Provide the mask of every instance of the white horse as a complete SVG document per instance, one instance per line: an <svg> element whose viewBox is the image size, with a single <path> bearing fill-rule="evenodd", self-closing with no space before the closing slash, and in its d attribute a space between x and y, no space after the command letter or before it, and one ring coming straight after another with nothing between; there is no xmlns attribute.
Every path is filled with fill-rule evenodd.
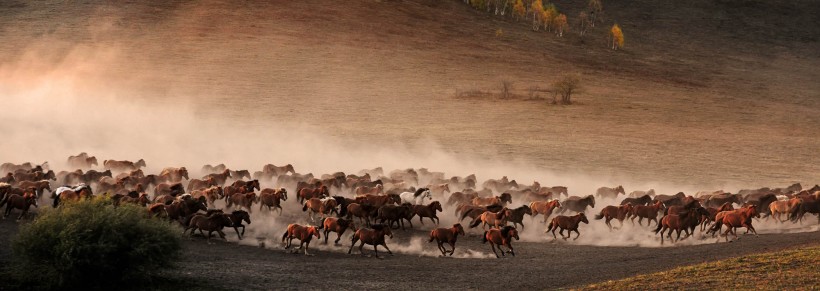
<svg viewBox="0 0 820 291"><path fill-rule="evenodd" d="M420 188L415 191L415 193L411 192L404 192L399 195L403 203L410 203L414 205L424 205L424 198L428 198L428 199L432 200L432 196L430 190L427 188Z"/></svg>

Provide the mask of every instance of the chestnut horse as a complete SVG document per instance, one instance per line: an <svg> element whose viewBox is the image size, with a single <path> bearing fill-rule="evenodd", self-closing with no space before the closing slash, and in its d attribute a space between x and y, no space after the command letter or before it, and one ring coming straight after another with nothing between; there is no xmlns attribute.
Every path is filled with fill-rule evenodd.
<svg viewBox="0 0 820 291"><path fill-rule="evenodd" d="M728 227L724 235L727 242L728 240L728 233L732 233L736 240L738 237L735 228L739 227L743 227L747 228L747 231L750 231L757 236L758 235L752 224L752 217L760 217L755 205L749 205L751 206L732 211L721 212L716 216L715 225L710 231L717 232L723 224Z"/></svg>
<svg viewBox="0 0 820 291"><path fill-rule="evenodd" d="M3 217L4 219L8 217L13 209L18 209L22 210L20 216L18 216L17 220L22 219L28 212L30 206L38 207L37 202L37 196L34 191L26 191L22 196L17 194L13 194L7 195L0 201L0 207L6 205L5 213Z"/></svg>
<svg viewBox="0 0 820 291"><path fill-rule="evenodd" d="M134 204L139 205L143 207L146 207L150 202L150 200L147 193L142 193L136 198L125 195L118 198L120 199L115 200L115 205L120 205L126 203Z"/></svg>
<svg viewBox="0 0 820 291"><path fill-rule="evenodd" d="M186 193L181 183L176 183L172 184L166 183L159 183L155 188L154 195L156 196L165 195L169 195L173 197Z"/></svg>
<svg viewBox="0 0 820 291"><path fill-rule="evenodd" d="M379 184L378 184L373 187L363 186L359 186L355 188L355 194L358 195L365 195L369 194L371 195L384 194L383 187L383 185Z"/></svg>
<svg viewBox="0 0 820 291"><path fill-rule="evenodd" d="M493 197L485 198L477 197L472 200L473 205L480 206L485 206L494 204L498 204L504 206L508 203L512 203L512 198L511 194L507 193L502 193L501 195Z"/></svg>
<svg viewBox="0 0 820 291"><path fill-rule="evenodd" d="M320 227L323 231L325 236L324 243L327 244L330 232L337 232L337 238L334 242L334 244L339 244L341 237L348 228L352 228L354 232L358 229L351 219L338 218L334 217L329 217L325 218L322 218L320 222Z"/></svg>
<svg viewBox="0 0 820 291"><path fill-rule="evenodd" d="M388 195L368 195L356 196L355 200L360 204L365 203L371 204L376 207L380 207L389 204L397 204L401 203L401 199L399 195L392 194Z"/></svg>
<svg viewBox="0 0 820 291"><path fill-rule="evenodd" d="M651 225L651 221L655 221L656 223L660 223L657 219L658 213L662 208L664 204L660 201L656 201L652 206L648 206L640 205L634 206L632 210L631 221L634 225L634 220L637 216L639 218L638 222L640 226L643 218L648 218L648 226Z"/></svg>
<svg viewBox="0 0 820 291"><path fill-rule="evenodd" d="M499 226L503 226L507 224L507 218L511 215L511 211L505 207L501 211L497 212L486 211L479 216L470 224L470 228L474 228L481 224L482 224L482 228L486 230L486 225L491 225L494 227L498 228Z"/></svg>
<svg viewBox="0 0 820 291"><path fill-rule="evenodd" d="M671 233L676 230L677 236L673 242L677 242L680 238L681 231L686 233L685 239L692 235L689 231L690 226L699 224L697 222L698 219L695 207L678 212L676 215L671 213L663 216L654 232L656 234L660 233L662 245L664 242L664 235L667 230L669 230L668 236L671 238Z"/></svg>
<svg viewBox="0 0 820 291"><path fill-rule="evenodd" d="M350 219L354 216L359 218L360 224L364 218L366 226L370 226L370 218L375 216L377 214L378 208L370 204L366 203L350 203L347 207L347 218Z"/></svg>
<svg viewBox="0 0 820 291"><path fill-rule="evenodd" d="M91 197L93 193L90 186L83 184L81 184L73 188L65 187L56 188L52 196L54 198L53 203L53 207L55 208L60 205L61 201L65 201L78 200Z"/></svg>
<svg viewBox="0 0 820 291"><path fill-rule="evenodd" d="M230 208L235 204L246 209L247 209L248 213L252 211L251 207L253 203L258 201L256 193L252 192L247 193L235 194L229 197L226 196L227 203L226 207Z"/></svg>
<svg viewBox="0 0 820 291"><path fill-rule="evenodd" d="M351 238L352 242L351 246L347 254L352 254L352 249L358 241L362 241L358 248L361 255L365 255L363 251L363 246L366 244L374 246L374 251L377 258L378 256L378 251L377 249L379 245L383 246L388 252L388 253L392 255L392 253L386 244L384 236L389 236L392 240L393 235L389 226L381 224L375 224L368 228L362 228L356 231Z"/></svg>
<svg viewBox="0 0 820 291"><path fill-rule="evenodd" d="M287 190L284 188L273 189L269 188L266 188L260 191L259 197L260 205L259 210L262 210L263 206L267 206L269 212L273 209L278 209L281 217L283 209L281 206L281 201L286 201L288 197L287 196Z"/></svg>
<svg viewBox="0 0 820 291"><path fill-rule="evenodd" d="M216 182L216 180L211 177L203 180L197 179L191 179L188 184L186 188L189 192L196 190L215 186L219 186Z"/></svg>
<svg viewBox="0 0 820 291"><path fill-rule="evenodd" d="M19 188L26 189L31 188L35 188L36 190L36 195L39 197L43 196L42 195L44 190L51 192L50 183L48 180L43 180L39 181L23 181L18 183L17 186Z"/></svg>
<svg viewBox="0 0 820 291"><path fill-rule="evenodd" d="M498 204L495 204L484 207L485 206L476 206L467 204L465 205L459 205L456 210L456 214L457 216L461 213L459 221L463 221L465 217L470 217L471 219L475 219L486 211L498 212L505 207Z"/></svg>
<svg viewBox="0 0 820 291"><path fill-rule="evenodd" d="M426 217L430 218L431 221L437 225L439 224L439 219L437 216L437 211L439 212L443 211L441 205L439 201L434 201L426 205L412 205L414 214L418 216L421 223L423 226L423 218Z"/></svg>
<svg viewBox="0 0 820 291"><path fill-rule="evenodd" d="M311 221L315 221L314 214L317 213L321 214L322 218L335 212L338 215L338 211L336 208L338 205L337 201L333 198L311 198L304 203L302 210L304 212L309 210L309 216Z"/></svg>
<svg viewBox="0 0 820 291"><path fill-rule="evenodd" d="M178 167L180 168L172 167L167 167L162 170L158 176L164 181L169 182L176 183L181 182L183 178L187 180L189 179L188 172L185 167Z"/></svg>
<svg viewBox="0 0 820 291"><path fill-rule="evenodd" d="M327 186L322 185L321 187L315 188L303 188L298 191L297 199L300 204L307 200L314 198L320 198L330 196L330 194Z"/></svg>
<svg viewBox="0 0 820 291"><path fill-rule="evenodd" d="M260 184L259 180L243 181L245 180L238 180L233 183L232 182L232 186L237 187L241 187L243 186L252 191L255 189L260 192Z"/></svg>
<svg viewBox="0 0 820 291"><path fill-rule="evenodd" d="M223 197L224 195L223 188L219 186L213 186L205 189L196 190L192 190L191 194L194 198L205 197L208 204L215 207L215 201Z"/></svg>
<svg viewBox="0 0 820 291"><path fill-rule="evenodd" d="M230 170L226 169L221 172L222 173L209 174L202 177L202 180L207 180L212 178L215 182L216 184L221 186L225 185L226 182L228 178L232 178L232 176L230 172Z"/></svg>
<svg viewBox="0 0 820 291"><path fill-rule="evenodd" d="M623 225L623 220L627 218L631 212L633 208L632 204L626 203L628 204L617 206L611 205L603 208L599 214L595 215L594 219L599 220L605 217L605 222L611 232L612 228L613 229L610 223L611 219L618 219L621 228Z"/></svg>
<svg viewBox="0 0 820 291"><path fill-rule="evenodd" d="M499 258L498 254L496 251L496 245L498 245L498 248L501 252L502 256L505 256L505 253L501 247L502 245L507 247L509 249L508 252L513 256L515 256L513 247L511 245L512 240L514 237L517 241L520 239L516 228L512 226L505 226L501 228L492 228L489 230L485 231L482 237L482 243L490 242L493 251L497 258Z"/></svg>
<svg viewBox="0 0 820 291"><path fill-rule="evenodd" d="M532 211L532 216L533 218L539 214L542 214L544 217L544 223L546 223L548 219L551 215L555 208L561 207L560 203L557 199L549 201L538 201L532 202L528 205Z"/></svg>
<svg viewBox="0 0 820 291"><path fill-rule="evenodd" d="M412 207L414 205L407 203L405 203L401 205L385 205L379 208L377 212L377 217L382 223L386 222L388 226L392 227L394 221L397 225L396 229L400 226L403 231L405 229L404 220L407 220L411 228L413 227L411 219L415 214Z"/></svg>
<svg viewBox="0 0 820 291"><path fill-rule="evenodd" d="M551 231L554 236L554 239L557 239L555 232L556 229L560 228L559 234L561 234L563 239L565 240L571 236L571 232L574 231L577 233L575 240L577 240L580 235L578 229L580 222L585 222L583 223L589 224L587 218L583 212L582 212L574 216L566 216L560 215L554 218L550 223L546 232L550 232ZM564 236L563 231L568 230L567 236Z"/></svg>
<svg viewBox="0 0 820 291"><path fill-rule="evenodd" d="M130 161L104 160L103 165L104 165L104 169L122 172L131 171L136 170L142 167L146 167L146 163L142 158L135 163Z"/></svg>
<svg viewBox="0 0 820 291"><path fill-rule="evenodd" d="M464 230L461 224L457 223L450 228L439 228L433 229L430 233L430 237L428 243L436 240L438 245L439 250L442 252L442 256L446 256L448 252L449 252L451 257L454 252L455 248L456 241L459 234L465 236ZM451 247L451 250L447 251L443 245L446 241Z"/></svg>

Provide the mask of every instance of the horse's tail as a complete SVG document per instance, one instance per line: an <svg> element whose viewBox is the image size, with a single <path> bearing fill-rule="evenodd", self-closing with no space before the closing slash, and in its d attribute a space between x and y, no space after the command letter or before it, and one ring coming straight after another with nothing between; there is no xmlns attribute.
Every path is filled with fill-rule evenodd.
<svg viewBox="0 0 820 291"><path fill-rule="evenodd" d="M663 219L666 218L667 215L664 215L660 220L658 224L657 227L654 231L655 234L659 234L658 233L662 228L663 224L661 223L660 222L663 222Z"/></svg>
<svg viewBox="0 0 820 291"><path fill-rule="evenodd" d="M5 194L5 198L4 196L1 202L0 200L0 207L1 207L7 203L9 199L9 196L11 196L7 194L6 196Z"/></svg>
<svg viewBox="0 0 820 291"><path fill-rule="evenodd" d="M302 208L303 213L304 212L307 211L308 208L307 203L305 203Z"/></svg>
<svg viewBox="0 0 820 291"><path fill-rule="evenodd" d="M56 195L53 200L53 208L57 208L59 206L60 200L60 195Z"/></svg>
<svg viewBox="0 0 820 291"><path fill-rule="evenodd" d="M470 223L470 228L474 228L478 226L480 223L481 225L482 220L479 218L476 219L475 218L471 224Z"/></svg>
<svg viewBox="0 0 820 291"><path fill-rule="evenodd" d="M317 229L323 229L325 220L326 220L326 217L322 217L324 218L321 218L319 223L317 227Z"/></svg>
<svg viewBox="0 0 820 291"><path fill-rule="evenodd" d="M435 237L433 233L434 232L431 232L429 238L428 243L431 242L433 242L435 238Z"/></svg>
<svg viewBox="0 0 820 291"><path fill-rule="evenodd" d="M553 219L548 225L548 231L553 229L553 228L555 225L555 219Z"/></svg>
<svg viewBox="0 0 820 291"><path fill-rule="evenodd" d="M723 217L719 218L716 218L714 224L707 232L708 233L713 233L718 231L721 229L723 222L722 223Z"/></svg>
<svg viewBox="0 0 820 291"><path fill-rule="evenodd" d="M595 215L594 218L596 220L601 220L604 216L603 211L603 209L600 213Z"/></svg>
<svg viewBox="0 0 820 291"><path fill-rule="evenodd" d="M469 214L472 210L467 209L469 210L464 210L459 221L463 221Z"/></svg>
<svg viewBox="0 0 820 291"><path fill-rule="evenodd" d="M487 239L487 235L488 231L484 231L483 235L482 236L482 243L485 244L486 244L488 240Z"/></svg>
<svg viewBox="0 0 820 291"><path fill-rule="evenodd" d="M282 242L286 242L285 241L288 235L288 231L286 230L283 235L282 238Z"/></svg>

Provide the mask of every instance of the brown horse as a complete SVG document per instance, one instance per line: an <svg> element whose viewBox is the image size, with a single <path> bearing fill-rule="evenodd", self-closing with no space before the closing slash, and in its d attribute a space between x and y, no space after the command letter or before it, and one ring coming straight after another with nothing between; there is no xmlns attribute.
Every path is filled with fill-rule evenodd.
<svg viewBox="0 0 820 291"><path fill-rule="evenodd" d="M22 219L28 212L30 206L38 207L37 202L37 196L34 191L26 191L22 196L17 194L13 194L7 195L0 201L0 207L6 205L5 213L3 217L4 219L8 217L13 209L18 209L22 210L20 216L18 216L17 220Z"/></svg>
<svg viewBox="0 0 820 291"><path fill-rule="evenodd" d="M143 207L145 207L151 202L149 198L147 193L142 193L136 198L134 198L126 195L122 196L115 200L115 205L128 204L128 203L133 204L139 205ZM115 197L117 196L116 194Z"/></svg>
<svg viewBox="0 0 820 291"><path fill-rule="evenodd" d="M224 164L220 164L215 166L209 165L211 164L206 164L201 168L201 172L206 174L217 173L221 172L227 169L227 166Z"/></svg>
<svg viewBox="0 0 820 291"><path fill-rule="evenodd" d="M267 206L269 212L273 209L278 209L281 217L283 209L281 205L281 201L286 201L288 197L287 196L287 190L284 188L273 189L269 188L266 188L260 191L259 197L260 205L259 210L262 210L263 206Z"/></svg>
<svg viewBox="0 0 820 291"><path fill-rule="evenodd" d="M216 182L216 180L211 177L207 179L202 180L198 179L191 179L188 184L186 188L189 192L196 190L215 186L219 186Z"/></svg>
<svg viewBox="0 0 820 291"><path fill-rule="evenodd" d="M191 195L195 198L204 197L209 205L215 206L215 201L223 197L224 195L223 188L219 186L211 186L213 187L203 189L195 190L191 191Z"/></svg>
<svg viewBox="0 0 820 291"><path fill-rule="evenodd" d="M596 190L596 196L598 196L602 198L608 198L617 199L619 193L624 195L626 194L623 187L620 185L618 186L613 188L605 187L601 187Z"/></svg>
<svg viewBox="0 0 820 291"><path fill-rule="evenodd" d="M226 207L231 208L234 204L239 206L239 207L247 209L248 213L252 211L251 207L254 203L258 201L256 193L252 192L247 193L235 194L231 196L226 196L227 200Z"/></svg>
<svg viewBox="0 0 820 291"><path fill-rule="evenodd" d="M435 184L429 185L425 188L428 188L432 195L438 195L436 196L444 195L445 191L447 193L451 193L450 188L448 183L444 183L440 184Z"/></svg>
<svg viewBox="0 0 820 291"><path fill-rule="evenodd" d="M483 188L487 188L497 192L498 193L504 192L509 190L513 188L518 188L518 184L515 180L509 181L507 176L503 176L500 180L489 179L482 184Z"/></svg>
<svg viewBox="0 0 820 291"><path fill-rule="evenodd" d="M659 201L663 203L666 207L677 205L682 205L683 203L683 199L687 197L686 196L683 192L678 192L677 194L673 195L669 195L661 194L654 196L653 203Z"/></svg>
<svg viewBox="0 0 820 291"><path fill-rule="evenodd" d="M403 231L405 229L404 220L408 220L411 228L413 227L411 220L415 214L413 211L413 204L405 203L401 205L385 205L379 208L377 212L377 217L382 223L386 222L388 226L392 227L394 221L397 225L396 229L400 227Z"/></svg>
<svg viewBox="0 0 820 291"><path fill-rule="evenodd" d="M370 218L375 216L377 214L378 208L370 204L366 203L350 203L347 207L347 218L350 219L354 216L359 218L359 222L362 223L363 218L367 226L370 226Z"/></svg>
<svg viewBox="0 0 820 291"><path fill-rule="evenodd" d="M389 204L397 204L401 203L401 199L399 195L392 194L388 195L368 195L356 196L356 201L361 204L366 203L370 204L376 207L380 207Z"/></svg>
<svg viewBox="0 0 820 291"><path fill-rule="evenodd" d="M653 199L650 195L647 194L639 197L628 197L622 200L620 204L621 205L623 205L630 204L634 206L637 205L649 205L651 204Z"/></svg>
<svg viewBox="0 0 820 291"><path fill-rule="evenodd" d="M544 223L546 223L548 219L551 215L554 209L561 207L560 201L556 200L552 200L550 201L538 201L532 202L528 205L532 211L532 217L534 217L541 213L544 217Z"/></svg>
<svg viewBox="0 0 820 291"><path fill-rule="evenodd" d="M584 197L572 196L561 202L562 207L558 214L563 213L568 210L577 212L581 213L586 211L587 207L595 208L595 197L592 195L588 195Z"/></svg>
<svg viewBox="0 0 820 291"><path fill-rule="evenodd" d="M456 210L456 215L460 217L459 221L463 221L467 216L474 220L475 219L486 211L497 212L505 207L497 204L490 205L485 207L481 206L476 206L468 204L464 205L459 205Z"/></svg>
<svg viewBox="0 0 820 291"><path fill-rule="evenodd" d="M338 206L338 202L332 198L322 198L324 199L316 198L311 198L307 200L303 206L302 211L306 211L310 210L309 215L311 221L315 221L314 214L319 213L322 218L335 212L337 215L339 211L335 208Z"/></svg>
<svg viewBox="0 0 820 291"><path fill-rule="evenodd" d="M439 224L439 219L437 216L437 211L442 212L442 207L439 201L434 201L426 205L412 205L414 214L418 216L421 223L423 226L423 218L428 217L433 222L437 225Z"/></svg>
<svg viewBox="0 0 820 291"><path fill-rule="evenodd" d="M93 196L93 193L90 186L82 184L73 188L65 187L69 189L62 188L58 188L52 196L54 198L53 203L53 207L55 208L60 205L61 201L77 201L81 199L89 198Z"/></svg>
<svg viewBox="0 0 820 291"><path fill-rule="evenodd" d="M523 205L519 207L510 210L510 214L507 218L507 221L513 223L513 226L521 225L523 232L524 227L523 223L523 219L524 215L528 215L532 216L533 214L532 210L528 205Z"/></svg>
<svg viewBox="0 0 820 291"><path fill-rule="evenodd" d="M232 227L234 228L237 234L239 239L241 240L245 232L245 225L242 225L243 221L248 224L251 224L250 216L249 213L243 210L236 210L231 213L227 214L232 223ZM241 233L237 229L241 227L243 229Z"/></svg>
<svg viewBox="0 0 820 291"><path fill-rule="evenodd" d="M708 207L719 207L725 203L730 202L734 203L741 204L740 195L738 194L731 194L728 193L724 194L713 195L711 196L703 202L703 206Z"/></svg>
<svg viewBox="0 0 820 291"><path fill-rule="evenodd" d="M295 175L296 173L293 166L290 164L288 164L284 166L279 167L272 164L268 164L263 166L262 172L274 175L274 176L278 176L287 174L289 172Z"/></svg>
<svg viewBox="0 0 820 291"><path fill-rule="evenodd" d="M498 204L504 206L508 203L512 203L512 198L511 194L507 193L503 193L498 196L485 198L477 197L472 200L473 205L480 206L485 206L494 204Z"/></svg>
<svg viewBox="0 0 820 291"><path fill-rule="evenodd" d="M551 231L554 236L554 240L558 238L555 234L555 230L560 228L559 232L564 240L571 237L571 232L574 231L577 233L575 240L577 240L581 233L578 230L579 224L582 222L589 224L587 218L583 212L573 216L566 216L560 215L555 217L550 223L546 232L550 232ZM567 236L564 236L563 231L568 230Z"/></svg>
<svg viewBox="0 0 820 291"><path fill-rule="evenodd" d="M191 231L191 235L198 229L201 231L208 231L207 240L209 243L213 232L217 232L222 239L227 241L225 234L222 230L223 228L232 226L232 222L229 215L219 212L207 216L202 214L194 214L188 225L183 232L183 234L190 229Z"/></svg>
<svg viewBox="0 0 820 291"><path fill-rule="evenodd" d="M209 174L202 177L202 180L207 180L212 178L215 182L216 184L221 186L225 185L226 182L228 178L232 178L232 176L230 170L226 169L221 172L222 173Z"/></svg>
<svg viewBox="0 0 820 291"><path fill-rule="evenodd" d="M351 219L338 218L334 217L321 218L320 226L323 230L325 237L324 241L326 245L331 231L337 233L337 238L334 242L334 244L339 244L341 237L348 228L352 228L354 232L358 229Z"/></svg>
<svg viewBox="0 0 820 291"><path fill-rule="evenodd" d="M432 242L436 239L438 246L439 250L442 252L442 256L446 256L448 252L449 252L451 257L454 252L455 248L456 241L459 234L465 236L464 230L461 224L457 223L450 228L439 228L433 229L430 233L430 237L428 242ZM451 246L451 250L447 251L443 245L446 242Z"/></svg>
<svg viewBox="0 0 820 291"><path fill-rule="evenodd" d="M725 225L727 228L726 232L723 234L728 242L728 233L732 233L736 240L738 237L734 228L743 227L747 228L747 231L750 231L757 236L757 232L752 225L752 218L756 217L760 217L755 205L751 205L737 210L721 212L716 215L715 226L709 232L716 232L720 230L721 226Z"/></svg>
<svg viewBox="0 0 820 291"><path fill-rule="evenodd" d="M637 216L639 218L638 223L642 226L642 219L647 218L648 220L648 225L651 225L651 221L655 221L657 225L659 222L657 219L658 213L662 208L664 204L660 201L656 201L653 205L649 206L639 205L633 207L631 218L631 221L634 225L634 220Z"/></svg>
<svg viewBox="0 0 820 291"><path fill-rule="evenodd" d="M352 249L358 241L362 241L359 247L359 252L364 256L363 247L366 244L374 246L374 250L376 257L379 257L377 249L379 245L383 246L388 252L388 253L392 255L392 251L387 247L384 236L389 236L392 240L393 235L389 226L381 224L375 224L368 228L362 228L356 231L352 237L352 244L347 254L352 254Z"/></svg>
<svg viewBox="0 0 820 291"><path fill-rule="evenodd" d="M83 152L76 156L69 156L67 160L68 166L72 168L84 168L86 169L98 164L97 158L93 156L89 156L84 152Z"/></svg>
<svg viewBox="0 0 820 291"><path fill-rule="evenodd" d="M511 211L505 207L501 211L497 212L486 211L479 216L470 223L470 228L474 228L481 224L482 224L482 228L486 230L486 225L492 225L492 227L496 227L503 226L507 224L507 218L511 215Z"/></svg>
<svg viewBox="0 0 820 291"><path fill-rule="evenodd" d="M627 218L631 212L633 208L632 204L626 203L628 204L617 206L611 205L606 207L601 210L601 212L594 217L597 221L605 217L605 222L609 228L610 232L613 229L610 223L611 219L618 219L621 228L623 225L623 220Z"/></svg>
<svg viewBox="0 0 820 291"><path fill-rule="evenodd" d="M307 200L314 198L321 198L325 197L330 196L330 194L327 186L322 185L321 187L315 188L303 188L298 191L297 199L300 204Z"/></svg>
<svg viewBox="0 0 820 291"><path fill-rule="evenodd" d="M680 237L681 231L685 232L686 236L683 238L685 239L690 236L689 227L692 225L697 225L697 216L696 211L694 208L683 210L677 214L670 214L663 216L654 232L656 234L660 233L662 245L664 242L664 233L669 230L668 234L671 240L671 235L672 231L677 231L677 238L672 242L676 242L681 239Z"/></svg>
<svg viewBox="0 0 820 291"><path fill-rule="evenodd" d="M788 215L792 213L796 209L800 207L803 202L803 198L796 197L788 200L782 201L776 201L769 204L769 207L771 215L774 219L781 222L786 222L780 218L782 214L786 214L788 219Z"/></svg>
<svg viewBox="0 0 820 291"><path fill-rule="evenodd" d="M548 191L543 191L535 192L531 190L525 190L524 193L526 193L526 201L531 201L529 202L538 201L548 201L553 199L553 193Z"/></svg>
<svg viewBox="0 0 820 291"><path fill-rule="evenodd" d="M142 158L135 163L130 161L104 160L103 165L105 170L109 170L123 172L136 170L142 167L146 167L146 163Z"/></svg>
<svg viewBox="0 0 820 291"><path fill-rule="evenodd" d="M725 211L734 210L734 208L730 202L728 202L718 208L714 208L712 207L706 208L708 215L704 215L701 218L701 232L705 231L708 224L715 221L717 213Z"/></svg>
<svg viewBox="0 0 820 291"><path fill-rule="evenodd" d="M455 192L451 194L446 203L446 205L450 206L455 204L456 205L471 204L473 199L478 198L478 195L475 193L467 194L460 192Z"/></svg>
<svg viewBox="0 0 820 291"><path fill-rule="evenodd" d="M355 188L355 194L358 195L373 195L384 194L384 190L383 185L378 184L373 187L363 186L359 186Z"/></svg>
<svg viewBox="0 0 820 291"><path fill-rule="evenodd" d="M236 179L242 179L244 178L251 179L252 177L249 171L247 170L235 170L237 171L230 170L231 176Z"/></svg>
<svg viewBox="0 0 820 291"><path fill-rule="evenodd" d="M232 182L232 186L237 187L245 187L251 191L253 191L253 189L255 189L260 192L260 184L259 180L254 180L246 181L242 180L238 180L233 183Z"/></svg>
<svg viewBox="0 0 820 291"><path fill-rule="evenodd" d="M47 191L51 192L50 183L48 180L41 180L39 181L24 181L17 183L17 187L24 189L32 188L36 189L36 194L38 197L42 197L43 191Z"/></svg>
<svg viewBox="0 0 820 291"><path fill-rule="evenodd" d="M501 228L492 228L489 230L485 231L482 237L482 243L490 242L493 251L497 258L499 258L498 254L496 251L496 245L498 245L498 248L501 252L502 256L505 256L505 253L501 247L502 245L507 247L510 250L506 251L513 256L515 256L514 250L511 244L513 237L517 240L520 239L516 228L512 226L505 226Z"/></svg>
<svg viewBox="0 0 820 291"><path fill-rule="evenodd" d="M181 183L176 183L172 184L166 183L159 183L155 188L154 195L156 196L165 195L169 195L175 197L186 193Z"/></svg>
<svg viewBox="0 0 820 291"><path fill-rule="evenodd" d="M4 177L0 177L0 183L4 183L11 184L15 183L16 181L14 177L13 173L7 173Z"/></svg>

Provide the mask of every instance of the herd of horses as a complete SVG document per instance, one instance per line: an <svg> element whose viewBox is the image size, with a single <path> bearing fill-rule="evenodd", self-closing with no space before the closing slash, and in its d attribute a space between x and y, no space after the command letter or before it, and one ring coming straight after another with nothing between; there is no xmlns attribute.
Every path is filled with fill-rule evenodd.
<svg viewBox="0 0 820 291"><path fill-rule="evenodd" d="M482 226L481 242L490 244L495 255L515 254L512 244L523 230L526 215L533 223L540 214L553 240L557 240L556 229L563 240L580 238L582 224L590 224L586 214L592 210L595 220L603 220L610 231L620 231L625 219L639 226L632 231L650 231L660 235L661 243L677 234L673 242L693 236L697 228L705 235L737 236L737 227L757 235L753 222L762 219L773 219L779 222L803 223L805 214L820 215L820 185L805 190L799 183L783 188L765 188L742 190L736 193L709 191L687 195L681 192L673 195L656 194L654 190L626 192L622 186L600 188L593 194L573 197L566 186L523 185L505 177L478 182L475 175L446 177L443 173L421 168L385 172L382 168L366 169L353 174L340 172L316 176L296 172L292 165L264 165L260 171L231 170L223 164L202 166L199 177L190 177L187 167L165 167L155 174L147 173L146 161L104 160L101 168L96 157L83 153L68 158L65 164L72 170L55 172L47 163L0 164L0 207L5 206L4 219L15 209L20 210L19 220L26 216L31 206L38 207L38 201L50 198L53 207L96 196L108 196L113 205L133 204L146 208L146 217L177 222L192 235L197 231L210 241L213 232L226 240L225 228L234 228L238 238L243 239L246 224L250 224L254 208L281 218L291 194L296 196L289 214L303 212L303 218L286 215L291 220L281 238L287 249L294 247L293 240L298 240L306 255L312 238L328 240L331 232L337 233L334 244L338 244L349 228L351 232L349 254L357 243L362 254L364 245L372 245L377 257L379 245L392 255L385 238L392 238L396 229L416 228L411 221L416 218L422 226L425 218L435 226L429 231L429 242L436 242L442 256L453 255L458 237L465 236L464 219L471 218L466 224L471 229ZM438 227L445 207L453 210L456 223L448 227ZM613 203L595 211L596 201ZM611 220L618 220L619 227L612 226Z"/></svg>

